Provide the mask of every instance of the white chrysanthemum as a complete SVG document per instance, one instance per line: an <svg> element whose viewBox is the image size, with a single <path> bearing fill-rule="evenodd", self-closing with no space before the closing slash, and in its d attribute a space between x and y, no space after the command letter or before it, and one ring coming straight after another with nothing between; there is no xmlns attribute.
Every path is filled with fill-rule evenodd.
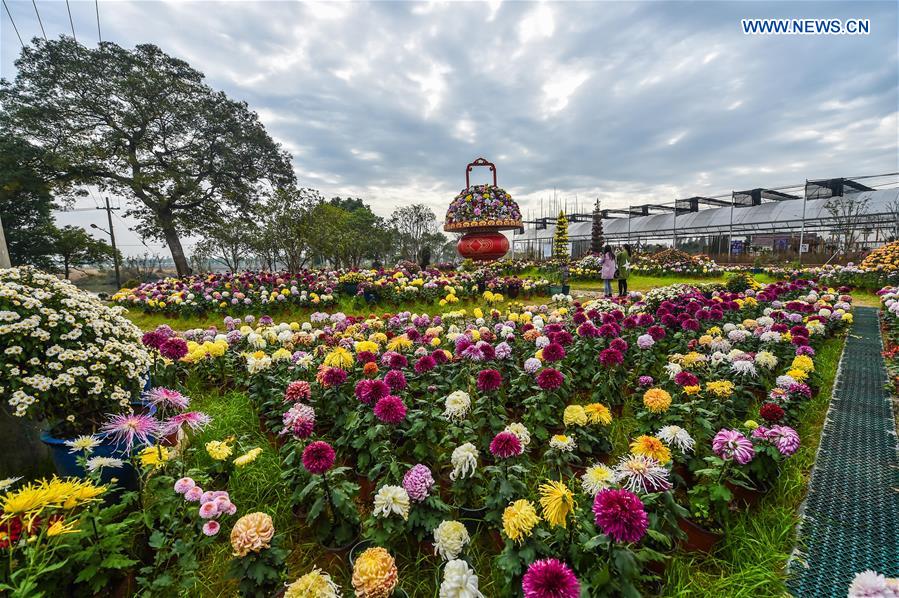
<svg viewBox="0 0 899 598"><path fill-rule="evenodd" d="M773 370L777 366L778 360L774 354L768 351L759 351L755 357L755 363L764 368L769 370Z"/></svg>
<svg viewBox="0 0 899 598"><path fill-rule="evenodd" d="M102 468L119 468L123 467L124 463L122 459L109 457L98 456L90 458L86 462L87 470L92 472Z"/></svg>
<svg viewBox="0 0 899 598"><path fill-rule="evenodd" d="M576 447L576 441L574 436L570 434L568 435L559 434L552 436L549 442L550 447L561 452L572 452Z"/></svg>
<svg viewBox="0 0 899 598"><path fill-rule="evenodd" d="M461 390L457 390L449 394L445 400L445 407L444 416L451 420L462 420L467 414L471 407L471 399L469 394Z"/></svg>
<svg viewBox="0 0 899 598"><path fill-rule="evenodd" d="M778 332L769 330L769 331L764 332L759 336L759 340L764 343L775 343L780 341L782 335Z"/></svg>
<svg viewBox="0 0 899 598"><path fill-rule="evenodd" d="M614 481L623 484L626 488L634 492L646 494L647 493L663 491L671 488L668 470L653 458L641 455L630 454L621 458L614 471L615 475Z"/></svg>
<svg viewBox="0 0 899 598"><path fill-rule="evenodd" d="M663 427L657 432L656 437L660 439L670 446L675 446L683 452L692 452L695 445L695 441L691 436L688 431L677 425L668 425Z"/></svg>
<svg viewBox="0 0 899 598"><path fill-rule="evenodd" d="M747 360L739 360L733 362L731 368L734 373L741 375L747 375L753 377L757 376L757 372L754 362Z"/></svg>
<svg viewBox="0 0 899 598"><path fill-rule="evenodd" d="M788 389L795 384L796 384L796 380L792 377L788 375L781 375L776 378L776 386L784 389Z"/></svg>
<svg viewBox="0 0 899 598"><path fill-rule="evenodd" d="M19 476L17 477L10 477L0 480L0 492L4 491L11 487L18 481L23 477Z"/></svg>
<svg viewBox="0 0 899 598"><path fill-rule="evenodd" d="M457 558L461 553L470 540L469 534L464 524L458 521L450 520L441 522L433 531L435 554L439 554L446 560L452 560Z"/></svg>
<svg viewBox="0 0 899 598"><path fill-rule="evenodd" d="M518 438L522 446L524 447L528 446L531 440L529 430L522 423L516 422L506 426L505 431L510 432Z"/></svg>
<svg viewBox="0 0 899 598"><path fill-rule="evenodd" d="M678 374L682 371L682 367L676 363L671 362L666 365L664 369L668 374L670 379L672 379Z"/></svg>
<svg viewBox="0 0 899 598"><path fill-rule="evenodd" d="M884 576L872 570L867 570L860 573L856 574L848 590L847 598L899 598L899 580L895 579L888 579Z"/></svg>
<svg viewBox="0 0 899 598"><path fill-rule="evenodd" d="M459 478L465 478L470 476L477 470L477 459L479 454L477 448L471 443L465 443L453 450L451 457L451 462L453 466L453 470L450 474L450 479L454 481Z"/></svg>
<svg viewBox="0 0 899 598"><path fill-rule="evenodd" d="M595 496L599 491L609 487L612 482L614 477L614 473L610 468L603 464L598 463L588 467L581 477L581 486L585 493Z"/></svg>
<svg viewBox="0 0 899 598"><path fill-rule="evenodd" d="M86 454L90 454L94 448L100 444L99 438L91 435L82 435L72 440L65 441L65 445L69 447L69 453L78 453L83 451Z"/></svg>
<svg viewBox="0 0 899 598"><path fill-rule="evenodd" d="M400 515L404 520L408 519L410 507L410 498L406 490L400 486L384 485L379 489L374 498L374 502L373 515L377 517L388 517L392 514Z"/></svg>
<svg viewBox="0 0 899 598"><path fill-rule="evenodd" d="M446 565L444 569L444 576L439 591L439 598L484 598L484 596L479 590L479 586L478 577L465 561L461 560L450 560Z"/></svg>

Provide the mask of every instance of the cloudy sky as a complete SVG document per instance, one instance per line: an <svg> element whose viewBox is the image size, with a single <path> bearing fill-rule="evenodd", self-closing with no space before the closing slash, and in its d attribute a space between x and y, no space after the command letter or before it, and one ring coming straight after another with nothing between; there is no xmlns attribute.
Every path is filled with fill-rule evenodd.
<svg viewBox="0 0 899 598"><path fill-rule="evenodd" d="M555 193L573 209L576 197L583 207L598 196L608 208L746 188L800 183L806 179L899 171L897 110L899 79L896 2L781 2L413 3L393 2L304 4L288 2L108 1L98 2L102 38L126 46L151 42L204 72L210 85L246 102L259 113L270 133L292 153L299 182L332 195L363 197L383 216L400 204L426 202L441 217L450 199L464 186L464 166L480 155L498 163L499 181L532 216ZM754 17L871 19L869 36L745 36L739 20ZM98 38L95 2L70 0L72 19L78 41L94 45ZM65 2L36 0L47 37L72 33ZM5 0L25 42L42 33L31 0ZM5 9L2 15L0 70L5 78L14 76L19 43ZM91 211L60 215L60 222L105 224L105 214ZM122 232L125 253L143 252L139 239Z"/></svg>

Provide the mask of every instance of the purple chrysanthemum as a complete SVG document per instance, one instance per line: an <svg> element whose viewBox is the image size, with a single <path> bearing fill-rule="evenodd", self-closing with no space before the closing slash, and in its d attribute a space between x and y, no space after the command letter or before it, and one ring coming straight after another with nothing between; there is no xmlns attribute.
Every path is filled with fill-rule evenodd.
<svg viewBox="0 0 899 598"><path fill-rule="evenodd" d="M544 390L554 390L560 388L564 381L564 376L560 371L553 368L543 368L537 376L536 380L539 387Z"/></svg>
<svg viewBox="0 0 899 598"><path fill-rule="evenodd" d="M513 432L503 431L498 433L490 443L489 449L494 456L499 458L504 459L519 455L524 451L520 439Z"/></svg>
<svg viewBox="0 0 899 598"><path fill-rule="evenodd" d="M435 360L432 356L428 355L424 355L418 359L414 365L414 369L416 373L424 373L429 371L435 368L437 364Z"/></svg>
<svg viewBox="0 0 899 598"><path fill-rule="evenodd" d="M648 528L648 518L641 500L636 494L626 489L602 489L595 497L593 508L596 525L608 536L618 542L637 542L644 536Z"/></svg>
<svg viewBox="0 0 899 598"><path fill-rule="evenodd" d="M390 424L398 424L404 420L407 412L406 407L400 397L393 395L387 395L379 400L374 407L374 414L380 421Z"/></svg>
<svg viewBox="0 0 899 598"><path fill-rule="evenodd" d="M131 413L109 415L106 422L101 428L101 432L112 437L117 444L124 443L128 451L132 449L136 440L145 445L152 444L151 437L157 434L160 426L158 421L150 415Z"/></svg>
<svg viewBox="0 0 899 598"><path fill-rule="evenodd" d="M339 368L329 367L325 367L320 371L319 382L324 386L330 388L339 386L345 382L347 378L347 372Z"/></svg>
<svg viewBox="0 0 899 598"><path fill-rule="evenodd" d="M159 348L160 355L165 358L176 361L185 356L188 352L188 347L185 340L177 337L172 337L164 341Z"/></svg>
<svg viewBox="0 0 899 598"><path fill-rule="evenodd" d="M316 474L323 474L329 470L333 465L336 457L334 449L326 442L322 441L316 441L309 444L304 450L302 454L302 462L305 469L311 473Z"/></svg>
<svg viewBox="0 0 899 598"><path fill-rule="evenodd" d="M428 498L431 490L435 486L435 481L429 468L425 465L421 464L417 464L407 471L403 478L402 485L413 502L421 502Z"/></svg>
<svg viewBox="0 0 899 598"><path fill-rule="evenodd" d="M785 456L789 456L795 453L798 449L800 445L800 438L797 432L792 427L780 425L774 425L768 432L768 439L772 441L780 453Z"/></svg>
<svg viewBox="0 0 899 598"><path fill-rule="evenodd" d="M308 438L312 433L315 422L315 411L311 406L300 403L296 403L283 415L282 419L284 426L280 434L291 434L297 438Z"/></svg>
<svg viewBox="0 0 899 598"><path fill-rule="evenodd" d="M644 375L639 377L638 381L641 386L652 386L654 382L653 376Z"/></svg>
<svg viewBox="0 0 899 598"><path fill-rule="evenodd" d="M600 364L606 367L610 367L622 364L624 360L623 355L620 351L612 348L608 348L600 352L598 360Z"/></svg>
<svg viewBox="0 0 899 598"><path fill-rule="evenodd" d="M545 362L555 362L564 359L566 353L564 347L560 344L554 342L545 346L542 350L542 355Z"/></svg>
<svg viewBox="0 0 899 598"><path fill-rule="evenodd" d="M477 389L483 392L488 392L498 389L501 385L503 380L501 373L494 369L487 369L479 371L477 378Z"/></svg>
<svg viewBox="0 0 899 598"><path fill-rule="evenodd" d="M686 371L681 371L676 374L674 378L675 383L681 386L695 386L699 384L697 376L690 372Z"/></svg>
<svg viewBox="0 0 899 598"><path fill-rule="evenodd" d="M556 559L548 558L533 562L529 567L522 580L522 589L525 598L580 598L580 583L571 569L564 563Z"/></svg>
<svg viewBox="0 0 899 598"><path fill-rule="evenodd" d="M391 370L385 375L384 380L392 391L401 391L405 389L407 385L407 382L405 376L402 371L396 370Z"/></svg>
<svg viewBox="0 0 899 598"><path fill-rule="evenodd" d="M754 448L751 442L743 434L736 430L721 429L713 439L712 446L714 453L723 459L736 461L738 464L743 465L751 461L754 456Z"/></svg>

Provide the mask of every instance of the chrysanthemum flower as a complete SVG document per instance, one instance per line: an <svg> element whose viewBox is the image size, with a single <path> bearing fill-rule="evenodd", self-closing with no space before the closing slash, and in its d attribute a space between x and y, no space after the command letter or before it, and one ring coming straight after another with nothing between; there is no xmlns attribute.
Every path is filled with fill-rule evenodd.
<svg viewBox="0 0 899 598"><path fill-rule="evenodd" d="M550 558L535 561L529 567L522 580L522 590L525 598L580 598L580 584L572 570L567 565L556 559Z"/></svg>
<svg viewBox="0 0 899 598"><path fill-rule="evenodd" d="M663 389L659 388L650 388L643 394L643 402L645 407L653 413L662 413L668 410L672 401L671 395Z"/></svg>
<svg viewBox="0 0 899 598"><path fill-rule="evenodd" d="M151 437L159 433L159 422L150 415L132 413L109 415L106 422L101 428L101 431L111 437L118 444L124 444L129 452L137 441L144 445L151 444Z"/></svg>
<svg viewBox="0 0 899 598"><path fill-rule="evenodd" d="M388 598L394 590L398 582L398 573L394 558L384 548L374 547L366 550L358 557L354 563L352 578L352 585L358 598Z"/></svg>
<svg viewBox="0 0 899 598"><path fill-rule="evenodd" d="M297 579L296 581L288 585L284 593L284 598L340 598L341 594L339 586L334 582L329 574L322 571L316 566L313 570Z"/></svg>
<svg viewBox="0 0 899 598"><path fill-rule="evenodd" d="M539 489L540 495L540 502L542 509L542 517L553 527L558 526L567 527L567 515L573 511L575 504L573 494L563 482L552 480L540 485Z"/></svg>
<svg viewBox="0 0 899 598"><path fill-rule="evenodd" d="M612 420L612 416L608 407L600 403L590 403L584 407L586 413L591 424L609 425Z"/></svg>
<svg viewBox="0 0 899 598"><path fill-rule="evenodd" d="M444 416L451 420L462 420L467 414L471 407L471 399L469 394L461 390L457 390L449 394L445 400L445 407Z"/></svg>
<svg viewBox="0 0 899 598"><path fill-rule="evenodd" d="M285 390L285 401L290 402L297 402L309 399L311 396L311 387L308 381L302 380L295 380L290 383Z"/></svg>
<svg viewBox="0 0 899 598"><path fill-rule="evenodd" d="M99 456L88 458L85 464L87 469L87 470L93 472L104 468L115 469L120 468L124 466L124 461L118 458Z"/></svg>
<svg viewBox="0 0 899 598"><path fill-rule="evenodd" d="M159 408L170 407L182 411L188 407L190 399L176 390L163 387L156 387L145 393L144 397L148 402Z"/></svg>
<svg viewBox="0 0 899 598"><path fill-rule="evenodd" d="M491 442L489 448L491 454L501 459L506 459L511 457L520 455L523 451L523 447L518 436L511 432L504 431L498 433Z"/></svg>
<svg viewBox="0 0 899 598"><path fill-rule="evenodd" d="M427 499L435 483L433 476L429 468L423 464L416 464L405 473L402 484L411 499L416 502L421 502Z"/></svg>
<svg viewBox="0 0 899 598"><path fill-rule="evenodd" d="M503 380L500 372L494 369L487 369L479 371L477 378L477 387L480 392L488 392L496 390L501 386Z"/></svg>
<svg viewBox="0 0 899 598"><path fill-rule="evenodd" d="M379 489L374 498L374 504L372 514L377 517L388 517L392 514L399 514L404 520L408 519L410 508L410 497L404 488L400 486L388 485L384 485Z"/></svg>
<svg viewBox="0 0 899 598"><path fill-rule="evenodd" d="M616 483L622 483L629 489L635 492L646 493L660 492L671 488L671 484L668 478L669 474L667 469L661 466L659 462L648 456L630 454L622 457L614 470L614 478Z"/></svg>
<svg viewBox="0 0 899 598"><path fill-rule="evenodd" d="M290 434L299 439L308 438L313 432L316 416L314 408L309 405L301 403L296 403L282 415L283 428L279 434Z"/></svg>
<svg viewBox="0 0 899 598"><path fill-rule="evenodd" d="M572 452L577 446L576 440L573 434L556 434L550 438L549 445L552 449L562 452Z"/></svg>
<svg viewBox="0 0 899 598"><path fill-rule="evenodd" d="M161 423L160 435L167 436L176 433L185 426L194 431L203 430L211 421L211 417L202 412L196 411L189 411L174 415Z"/></svg>
<svg viewBox="0 0 899 598"><path fill-rule="evenodd" d="M513 433L517 436L523 448L526 447L530 444L531 438L530 433L526 426L519 422L514 422L514 423L507 425L504 431Z"/></svg>
<svg viewBox="0 0 899 598"><path fill-rule="evenodd" d="M631 442L630 446L631 450L634 454L650 457L658 461L663 465L671 461L671 453L669 448L659 439L653 436L645 435L641 435Z"/></svg>
<svg viewBox="0 0 899 598"><path fill-rule="evenodd" d="M439 594L440 598L484 598L483 594L479 591L479 582L476 574L465 561L457 559L451 560L444 566L444 576L439 589Z"/></svg>
<svg viewBox="0 0 899 598"><path fill-rule="evenodd" d="M471 443L464 443L453 450L451 457L451 462L453 466L453 470L450 474L450 479L454 481L459 478L465 478L473 475L477 468L478 449Z"/></svg>
<svg viewBox="0 0 899 598"><path fill-rule="evenodd" d="M238 468L243 467L255 461L258 457L263 451L263 448L256 447L251 449L242 455L238 457L233 460L233 464Z"/></svg>
<svg viewBox="0 0 899 598"><path fill-rule="evenodd" d="M558 370L554 368L544 368L539 373L536 378L537 385L543 390L555 390L561 387L564 382L564 375Z"/></svg>
<svg viewBox="0 0 899 598"><path fill-rule="evenodd" d="M433 530L435 555L438 554L445 560L452 560L457 558L461 554L465 547L470 541L470 536L464 524L459 521L448 520L442 522Z"/></svg>
<svg viewBox="0 0 899 598"><path fill-rule="evenodd" d="M774 403L764 403L760 408L760 416L769 423L776 423L780 421L784 418L785 414L784 410L778 405Z"/></svg>
<svg viewBox="0 0 899 598"><path fill-rule="evenodd" d="M581 486L586 494L594 495L601 490L608 487L613 480L614 475L612 470L604 464L598 463L587 468L581 478Z"/></svg>
<svg viewBox="0 0 899 598"><path fill-rule="evenodd" d="M788 426L776 425L770 428L767 435L768 439L772 441L780 453L785 456L793 455L798 449L800 445L800 439L798 433L792 428Z"/></svg>
<svg viewBox="0 0 899 598"><path fill-rule="evenodd" d="M336 456L334 449L326 442L322 441L316 441L309 444L304 450L302 454L302 461L304 468L311 473L316 474L323 474L329 470L334 464Z"/></svg>
<svg viewBox="0 0 899 598"><path fill-rule="evenodd" d="M74 439L65 441L65 445L69 447L69 453L75 454L82 452L89 454L100 444L100 440L98 437L91 435L81 435Z"/></svg>
<svg viewBox="0 0 899 598"><path fill-rule="evenodd" d="M649 524L647 515L642 502L637 495L627 489L603 489L595 497L593 507L596 525L608 536L617 542L637 542L645 535Z"/></svg>
<svg viewBox="0 0 899 598"><path fill-rule="evenodd" d="M670 446L674 446L683 452L692 452L695 442L687 430L675 425L669 425L661 427L655 436L665 442Z"/></svg>
<svg viewBox="0 0 899 598"><path fill-rule="evenodd" d="M623 354L619 351L611 347L600 352L598 360L601 365L605 367L613 367L622 364L624 360Z"/></svg>
<svg viewBox="0 0 899 598"><path fill-rule="evenodd" d="M222 461L230 457L233 451L231 444L233 441L233 437L222 441L216 441L218 440L209 441L205 444L205 448L208 455L213 459L217 461Z"/></svg>
<svg viewBox="0 0 899 598"><path fill-rule="evenodd" d="M540 519L532 502L525 499L520 499L515 501L504 510L502 518L503 528L504 534L512 540L520 543L530 536L535 526L539 523Z"/></svg>
<svg viewBox="0 0 899 598"><path fill-rule="evenodd" d="M588 421L588 416L584 406L575 404L566 406L563 413L563 422L566 427L573 426L579 427L587 425Z"/></svg>
<svg viewBox="0 0 899 598"><path fill-rule="evenodd" d="M378 379L362 379L355 385L354 393L357 399L364 404L373 404L390 393L390 388L388 384L382 380Z"/></svg>
<svg viewBox="0 0 899 598"><path fill-rule="evenodd" d="M395 425L400 423L405 419L407 411L406 407L401 398L394 395L388 395L378 400L374 408L374 415L382 422Z"/></svg>
<svg viewBox="0 0 899 598"><path fill-rule="evenodd" d="M715 436L712 443L713 452L724 460L735 460L739 465L744 465L753 459L755 452L752 443L743 434L736 430L721 429Z"/></svg>
<svg viewBox="0 0 899 598"><path fill-rule="evenodd" d="M257 552L270 547L270 543L274 535L274 528L271 516L261 512L255 512L243 516L236 522L231 532L230 538L234 556L241 557L245 556L250 552Z"/></svg>

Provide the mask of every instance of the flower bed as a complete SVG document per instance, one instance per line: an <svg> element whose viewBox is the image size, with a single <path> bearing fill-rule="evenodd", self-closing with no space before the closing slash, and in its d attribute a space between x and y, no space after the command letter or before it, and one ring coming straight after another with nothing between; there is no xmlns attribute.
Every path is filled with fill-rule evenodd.
<svg viewBox="0 0 899 598"><path fill-rule="evenodd" d="M654 276L670 276L675 275L699 277L713 277L719 275L725 271L713 260L703 255L692 255L676 249L668 249L652 254L636 254L633 258L631 264L631 271L638 274Z"/></svg>
<svg viewBox="0 0 899 598"><path fill-rule="evenodd" d="M354 270L348 271L310 270L298 274L258 272L227 273L171 278L145 283L131 289L122 289L111 298L115 303L151 313L194 314L211 312L244 314L266 310L275 311L292 307L324 308L335 305L341 298L350 298L361 306L376 304L400 305L411 300L444 305L455 303L458 299L479 296L486 290L512 297L545 294L550 282L544 280L523 279L513 276L499 276L495 268L484 268L471 272L447 272L436 269L420 269L411 263L408 267L389 270Z"/></svg>
<svg viewBox="0 0 899 598"><path fill-rule="evenodd" d="M851 322L850 299L799 280L736 293L685 286L658 289L622 303L606 301L463 310L432 316L403 313L359 318L319 312L305 322L276 323L270 318L226 319L224 327L158 334L186 342L186 353L169 359L196 383L246 388L264 431L280 453L283 483L300 524L296 541L345 552L360 534L369 544L351 552L352 575L345 575L326 557L291 577L287 595L302 596L305 588L354 590L360 596L381 596L436 575L445 594L477 597L478 579L471 553L492 554L491 571L497 588L521 587L527 596L576 596L649 592L654 575L676 543L691 544L681 528L701 524L710 532L723 532L732 514L776 482L780 462L791 457L802 441L794 428L817 385L816 348ZM233 574L243 588L272 587L284 577L282 547L287 539L261 515L234 523L227 518L231 508L252 514L266 505L246 505L191 490L193 484L225 491L228 470L253 462L247 452L232 463L239 440L223 438L204 447L217 465L176 482L170 474L181 469L180 456L151 460L153 491L174 506L200 494L199 517L189 508L182 517L188 532L214 521L207 540L215 543L218 526L232 526ZM611 434L618 418L627 418L625 442ZM168 547L179 532L160 529L159 545ZM149 346L162 346L159 337L147 336Z"/></svg>

